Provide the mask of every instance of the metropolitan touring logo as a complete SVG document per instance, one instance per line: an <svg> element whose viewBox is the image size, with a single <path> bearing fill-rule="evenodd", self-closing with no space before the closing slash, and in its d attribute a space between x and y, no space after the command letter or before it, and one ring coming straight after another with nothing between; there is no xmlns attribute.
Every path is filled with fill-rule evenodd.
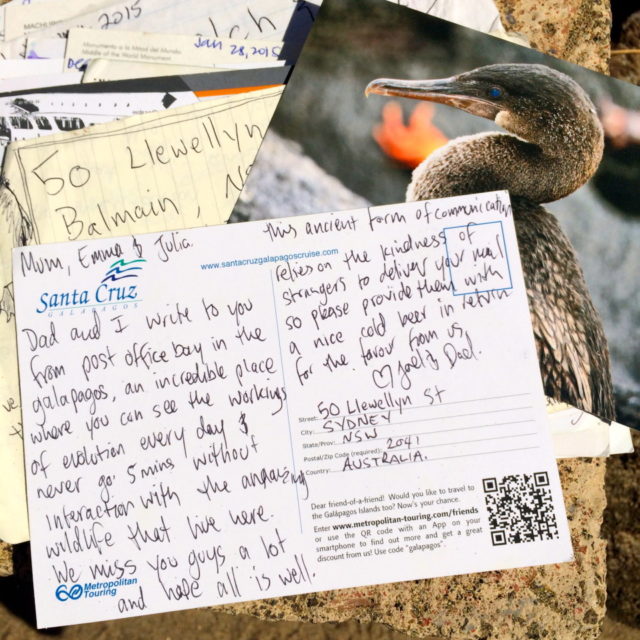
<svg viewBox="0 0 640 640"><path fill-rule="evenodd" d="M120 578L122 579L105 582L84 583L84 585L76 584L68 588L66 584L60 584L55 591L55 597L59 602L73 601L84 598L115 597L118 592L118 588L124 586L134 585L138 583L138 578Z"/></svg>
<svg viewBox="0 0 640 640"><path fill-rule="evenodd" d="M146 260L141 258L128 261L120 259L110 265L104 276L94 290L75 288L71 290L47 291L41 294L36 312L40 314L48 312L73 310L82 308L120 304L139 301L139 292L136 284L131 284L131 279L138 278Z"/></svg>

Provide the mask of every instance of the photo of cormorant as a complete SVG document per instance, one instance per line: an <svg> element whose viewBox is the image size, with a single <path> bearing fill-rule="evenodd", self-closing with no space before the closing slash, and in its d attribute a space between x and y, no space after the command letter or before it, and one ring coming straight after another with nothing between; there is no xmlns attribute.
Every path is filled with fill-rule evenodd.
<svg viewBox="0 0 640 640"><path fill-rule="evenodd" d="M604 135L593 104L581 87L568 76L541 64L494 64L444 79L420 81L377 79L368 84L366 93L426 100L451 106L500 124L509 134L490 132L455 138L429 155L414 171L407 192L407 201L420 200L505 189L510 193L541 371L546 394L608 419L614 419L614 406L607 343L598 315L594 308L572 247L553 215L539 204L558 200L585 184L597 168L602 155Z"/></svg>

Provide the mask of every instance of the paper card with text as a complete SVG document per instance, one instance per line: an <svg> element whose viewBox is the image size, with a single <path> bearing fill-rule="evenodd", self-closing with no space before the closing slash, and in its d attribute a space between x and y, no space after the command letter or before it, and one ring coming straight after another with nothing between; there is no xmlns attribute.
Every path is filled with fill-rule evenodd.
<svg viewBox="0 0 640 640"><path fill-rule="evenodd" d="M152 63L211 68L225 64L234 65L285 65L281 57L284 43L276 41L222 39L210 37L139 32L111 32L98 29L76 28L68 30L64 69L70 71L85 68L91 59L104 59L123 63Z"/></svg>
<svg viewBox="0 0 640 640"><path fill-rule="evenodd" d="M61 625L353 586L570 561L572 552L548 423L508 194L494 193L260 222L14 249L13 258L34 583L39 627Z"/></svg>
<svg viewBox="0 0 640 640"><path fill-rule="evenodd" d="M107 6L83 3L85 7L81 15L64 15L52 20L52 14L44 9L47 5L16 7L5 23L6 39L12 38L18 42L26 40L17 36L37 33L38 38L62 37L69 28L80 27L113 31L141 31L172 34L176 32L189 35L201 34L205 37L269 40L283 40L292 46L292 54L304 41L315 21L320 2L309 2L305 0L210 0L183 0L177 4L174 0L121 0Z"/></svg>

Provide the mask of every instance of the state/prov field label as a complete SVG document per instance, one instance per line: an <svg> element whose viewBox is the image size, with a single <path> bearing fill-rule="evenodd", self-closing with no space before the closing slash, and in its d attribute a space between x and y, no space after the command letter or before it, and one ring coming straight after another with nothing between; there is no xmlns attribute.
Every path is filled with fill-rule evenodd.
<svg viewBox="0 0 640 640"><path fill-rule="evenodd" d="M49 626L368 584L566 561L571 552L558 477L549 439L545 407L509 201L503 192L254 223L21 248L13 256L34 578L39 626Z"/></svg>

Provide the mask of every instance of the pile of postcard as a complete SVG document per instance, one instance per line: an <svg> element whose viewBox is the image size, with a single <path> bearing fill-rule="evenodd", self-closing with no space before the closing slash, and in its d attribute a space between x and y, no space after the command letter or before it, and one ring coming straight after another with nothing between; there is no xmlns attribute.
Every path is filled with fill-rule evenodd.
<svg viewBox="0 0 640 640"><path fill-rule="evenodd" d="M4 164L0 189L0 467L0 539L13 543L31 539L38 625L44 627L363 585L569 561L572 551L555 458L630 452L630 432L599 410L599 417L544 397L560 373L541 379L536 342L541 339L528 307L528 266L508 189L500 179L480 193L437 191L430 200L402 202L407 184L418 190L422 160L445 156L461 126L482 137L496 122L509 125L498 102L511 96L499 77L474 76L472 93L466 96L451 77L474 66L450 53L455 42L480 53L488 36L447 22L444 17L485 32L502 29L492 3L378 0L239 0L10 0L1 10L0 142ZM598 390L579 377L597 365L548 337L547 350L565 350L582 408L598 407ZM501 41L514 75L541 73L541 54ZM407 103L383 102L389 97L421 97L465 110L464 123L421 103L404 126ZM416 82L380 80L404 69ZM436 71L448 80L424 84Z"/></svg>

